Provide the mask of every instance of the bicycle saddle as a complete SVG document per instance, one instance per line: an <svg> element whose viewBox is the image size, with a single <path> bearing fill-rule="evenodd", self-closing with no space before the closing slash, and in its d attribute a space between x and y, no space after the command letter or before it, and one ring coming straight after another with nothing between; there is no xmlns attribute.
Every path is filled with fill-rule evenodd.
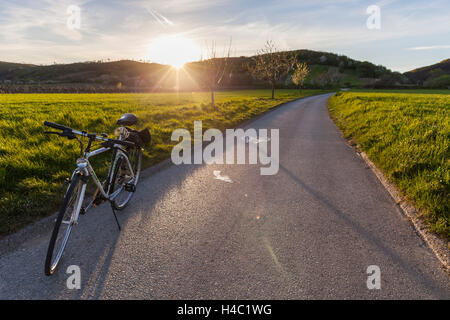
<svg viewBox="0 0 450 320"><path fill-rule="evenodd" d="M134 114L130 113L125 113L118 119L116 123L117 125L130 126L135 124L138 122L138 118Z"/></svg>

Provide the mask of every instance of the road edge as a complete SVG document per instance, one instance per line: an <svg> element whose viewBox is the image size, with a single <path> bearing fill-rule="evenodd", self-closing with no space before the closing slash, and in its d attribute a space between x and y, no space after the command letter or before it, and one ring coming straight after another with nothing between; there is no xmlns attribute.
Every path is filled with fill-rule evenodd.
<svg viewBox="0 0 450 320"><path fill-rule="evenodd" d="M427 244L441 263L445 271L450 275L450 257L449 242L442 239L430 231L428 226L419 218L419 212L401 193L392 183L388 181L383 173L370 159L364 151L356 151L361 157L376 176L381 183L391 196L402 213L412 224L417 232Z"/></svg>

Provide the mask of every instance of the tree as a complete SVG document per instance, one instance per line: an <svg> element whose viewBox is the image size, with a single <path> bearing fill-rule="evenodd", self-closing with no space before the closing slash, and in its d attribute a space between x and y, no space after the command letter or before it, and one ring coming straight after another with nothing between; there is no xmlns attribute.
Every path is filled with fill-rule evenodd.
<svg viewBox="0 0 450 320"><path fill-rule="evenodd" d="M296 69L292 75L292 79L293 83L299 86L300 92L301 93L302 88L306 79L310 72L310 70L306 63L307 62L297 62L296 65Z"/></svg>
<svg viewBox="0 0 450 320"><path fill-rule="evenodd" d="M429 79L424 82L424 86L426 87L435 88L441 88L450 89L450 75L444 75L437 78L435 78Z"/></svg>
<svg viewBox="0 0 450 320"><path fill-rule="evenodd" d="M281 77L290 70L293 64L294 57L289 55L287 52L279 52L273 41L268 40L263 48L257 51L257 55L252 58L252 62L249 66L249 70L253 76L259 79L270 83L272 91L272 99L274 99L275 84L281 79Z"/></svg>
<svg viewBox="0 0 450 320"><path fill-rule="evenodd" d="M358 75L359 76L365 78L375 78L376 76L376 66L371 63L367 61L363 61L365 62L359 62L356 67L356 71Z"/></svg>
<svg viewBox="0 0 450 320"><path fill-rule="evenodd" d="M389 88L394 87L398 85L407 84L409 80L408 79L407 77L398 72L394 72L392 73L385 74L380 77L380 78L374 85L375 88Z"/></svg>
<svg viewBox="0 0 450 320"><path fill-rule="evenodd" d="M211 104L212 108L215 108L215 98L214 93L217 88L221 83L224 77L228 70L229 60L231 52L231 38L228 48L225 49L222 57L218 57L217 52L216 45L215 41L212 41L211 46L207 46L207 60L200 59L203 65L203 76L202 74L203 81L206 85L211 93Z"/></svg>

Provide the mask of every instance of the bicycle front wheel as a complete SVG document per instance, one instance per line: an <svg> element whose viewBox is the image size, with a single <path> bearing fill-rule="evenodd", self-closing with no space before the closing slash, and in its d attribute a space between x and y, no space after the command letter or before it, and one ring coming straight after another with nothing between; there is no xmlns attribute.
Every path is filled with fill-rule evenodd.
<svg viewBox="0 0 450 320"><path fill-rule="evenodd" d="M75 220L81 208L84 196L84 190L82 181L80 175L75 174L72 179L65 196L63 203L56 220L51 238L49 244L45 264L45 274L48 276L52 275L61 259L63 253L68 241L72 228L75 224Z"/></svg>
<svg viewBox="0 0 450 320"><path fill-rule="evenodd" d="M111 194L117 193L111 203L115 210L121 210L126 207L134 193L139 179L141 167L142 153L140 149L134 148L128 151L128 159L131 165L131 168L128 164L127 160L124 155L120 154L117 159L116 166L112 176L113 177L110 192Z"/></svg>

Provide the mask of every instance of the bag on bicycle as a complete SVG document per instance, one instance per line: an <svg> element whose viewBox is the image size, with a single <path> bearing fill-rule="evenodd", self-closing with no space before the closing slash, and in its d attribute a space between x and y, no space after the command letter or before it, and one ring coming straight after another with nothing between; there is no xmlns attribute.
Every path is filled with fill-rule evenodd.
<svg viewBox="0 0 450 320"><path fill-rule="evenodd" d="M151 140L151 136L150 132L147 128L140 131L129 129L129 136L125 139L132 142L136 144L137 146L142 147L150 144Z"/></svg>
<svg viewBox="0 0 450 320"><path fill-rule="evenodd" d="M151 142L151 136L150 132L148 128L146 128L138 132L138 134L144 146L145 145L149 145Z"/></svg>

